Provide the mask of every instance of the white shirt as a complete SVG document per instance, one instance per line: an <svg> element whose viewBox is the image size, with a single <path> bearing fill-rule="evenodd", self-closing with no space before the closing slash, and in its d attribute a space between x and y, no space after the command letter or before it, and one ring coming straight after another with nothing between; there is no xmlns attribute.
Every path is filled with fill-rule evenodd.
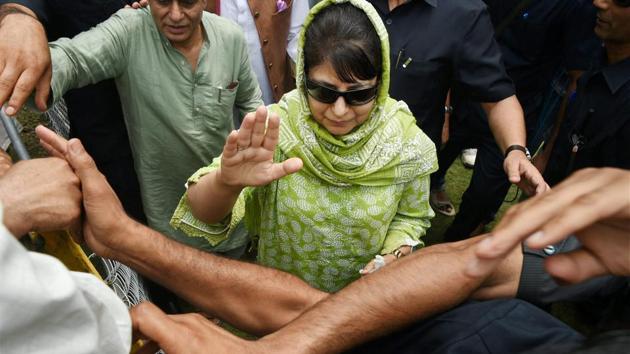
<svg viewBox="0 0 630 354"><path fill-rule="evenodd" d="M59 260L50 256L27 251L11 234L4 226L0 224L0 354L25 353L69 354L76 353L129 353L131 345L131 322L126 305L101 281L89 274L69 271ZM0 218L2 213L0 206Z"/></svg>
<svg viewBox="0 0 630 354"><path fill-rule="evenodd" d="M230 19L238 24L244 31L248 47L249 55L252 67L257 77L262 93L263 102L267 105L274 103L272 88L267 75L266 68L262 54L261 46L259 36L247 0L221 0L221 16ZM293 0L289 32L287 40L287 52L290 58L295 62L297 57L297 43L298 35L309 9L309 5L308 0Z"/></svg>

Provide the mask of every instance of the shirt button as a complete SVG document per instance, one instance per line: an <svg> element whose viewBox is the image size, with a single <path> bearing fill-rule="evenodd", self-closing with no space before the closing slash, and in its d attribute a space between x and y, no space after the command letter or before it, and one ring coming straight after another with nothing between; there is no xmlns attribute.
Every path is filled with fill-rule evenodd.
<svg viewBox="0 0 630 354"><path fill-rule="evenodd" d="M268 64L268 67L271 68L273 67L273 63L272 62Z"/></svg>
<svg viewBox="0 0 630 354"><path fill-rule="evenodd" d="M276 84L274 84L273 87L274 90L277 90L278 89L278 85Z"/></svg>
<svg viewBox="0 0 630 354"><path fill-rule="evenodd" d="M255 11L254 14L254 18L256 19L260 16L260 12L259 11Z"/></svg>
<svg viewBox="0 0 630 354"><path fill-rule="evenodd" d="M198 108L195 108L196 113L197 112L200 112L200 108L196 107Z"/></svg>
<svg viewBox="0 0 630 354"><path fill-rule="evenodd" d="M263 39L263 45L267 45L268 43L268 39Z"/></svg>
<svg viewBox="0 0 630 354"><path fill-rule="evenodd" d="M387 18L385 22L387 25L391 25L393 21L391 21L393 20L389 18L388 19Z"/></svg>
<svg viewBox="0 0 630 354"><path fill-rule="evenodd" d="M556 250L555 246L551 245L548 245L543 249L544 253L550 256L554 254L555 254Z"/></svg>

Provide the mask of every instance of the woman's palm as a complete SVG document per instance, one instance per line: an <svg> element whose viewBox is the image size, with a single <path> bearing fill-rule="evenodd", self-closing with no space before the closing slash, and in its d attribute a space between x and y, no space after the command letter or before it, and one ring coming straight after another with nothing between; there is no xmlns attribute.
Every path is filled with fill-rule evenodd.
<svg viewBox="0 0 630 354"><path fill-rule="evenodd" d="M231 133L228 137L224 147L221 164L221 178L224 183L235 186L261 186L292 173L297 172L302 166L302 161L296 157L280 163L274 163L273 158L279 135L279 118L273 113L267 115L267 109L263 106L254 113L249 113L244 119L240 129Z"/></svg>

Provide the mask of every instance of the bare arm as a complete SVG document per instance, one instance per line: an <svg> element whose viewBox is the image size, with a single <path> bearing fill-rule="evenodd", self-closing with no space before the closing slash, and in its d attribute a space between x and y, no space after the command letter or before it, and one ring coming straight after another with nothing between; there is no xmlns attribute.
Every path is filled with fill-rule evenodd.
<svg viewBox="0 0 630 354"><path fill-rule="evenodd" d="M412 322L423 319L451 308L466 299L486 282L486 276L469 276L465 271L467 263L474 255L474 247L480 238L475 238L455 243L437 245L423 249L351 284L345 289L321 302L281 330L262 339L261 344L269 347L275 352L290 352L296 348L304 348L305 353L336 353L377 337L394 331ZM503 286L504 296L515 295L518 282L513 282L508 286ZM487 280L493 287L497 286L492 280ZM293 343L290 349L286 346L289 342Z"/></svg>

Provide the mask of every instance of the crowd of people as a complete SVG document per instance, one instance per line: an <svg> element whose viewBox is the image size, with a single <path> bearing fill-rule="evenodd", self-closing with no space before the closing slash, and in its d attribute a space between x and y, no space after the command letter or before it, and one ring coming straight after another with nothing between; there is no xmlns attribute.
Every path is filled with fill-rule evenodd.
<svg viewBox="0 0 630 354"><path fill-rule="evenodd" d="M142 352L195 353L461 352L571 351L588 343L584 336L544 311L555 301L630 296L630 59L630 3L626 0L483 1L397 0L321 0L309 10L308 1L175 0L107 1L0 0L0 102L8 116L16 115L24 104L42 110L63 98L67 103L71 130L69 140L40 125L35 133L52 157L14 163L5 153L0 160L0 196L4 226L0 231L0 315L0 352L130 352L132 331L143 339ZM105 285L90 275L71 272L52 257L28 252L15 240L28 232L81 228L75 237L99 256L122 262L205 314L168 314L148 301L128 310ZM479 147L473 178L444 243L424 247L423 237L431 226L433 194L445 192L445 171L463 147ZM488 234L475 236L475 230L493 218L511 183L531 197L511 208ZM597 341L610 352L627 350L630 335L622 330ZM246 341L217 325L213 317L259 338ZM238 260L247 250L255 250L256 263ZM450 140L443 146L442 131L449 114ZM533 162L529 149L540 150Z"/></svg>

